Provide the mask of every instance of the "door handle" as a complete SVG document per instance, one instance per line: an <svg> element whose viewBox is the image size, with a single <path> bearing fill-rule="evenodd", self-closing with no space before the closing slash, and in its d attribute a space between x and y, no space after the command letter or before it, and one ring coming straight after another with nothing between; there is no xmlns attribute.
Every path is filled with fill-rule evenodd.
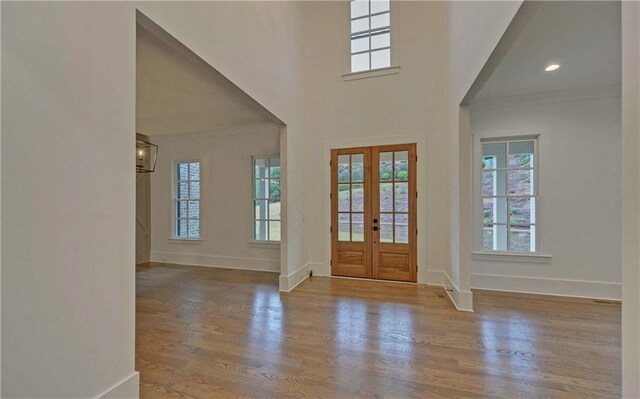
<svg viewBox="0 0 640 399"><path fill-rule="evenodd" d="M380 230L379 229L378 226L373 226L373 230L376 231Z"/></svg>
<svg viewBox="0 0 640 399"><path fill-rule="evenodd" d="M378 223L378 219L375 219L374 217L373 222L374 223Z"/></svg>

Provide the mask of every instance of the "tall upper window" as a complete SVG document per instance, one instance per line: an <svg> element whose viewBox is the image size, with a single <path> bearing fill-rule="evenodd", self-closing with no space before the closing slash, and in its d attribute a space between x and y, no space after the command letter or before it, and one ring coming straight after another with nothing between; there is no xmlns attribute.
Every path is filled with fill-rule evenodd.
<svg viewBox="0 0 640 399"><path fill-rule="evenodd" d="M391 9L389 0L351 0L350 6L351 58L351 72L357 72L389 67L391 66Z"/></svg>
<svg viewBox="0 0 640 399"><path fill-rule="evenodd" d="M174 203L175 203L175 220L174 229L176 238L187 239L198 239L200 236L200 163L197 161L183 162L176 163L176 183Z"/></svg>
<svg viewBox="0 0 640 399"><path fill-rule="evenodd" d="M279 157L253 158L253 205L254 209L253 226L253 239L257 241L268 241L279 242L281 235L281 191L280 178L281 174L280 161Z"/></svg>
<svg viewBox="0 0 640 399"><path fill-rule="evenodd" d="M483 250L488 251L517 252L537 252L536 215L537 183L536 169L537 165L536 157L537 139L526 140L482 141L482 175L481 179L483 210Z"/></svg>

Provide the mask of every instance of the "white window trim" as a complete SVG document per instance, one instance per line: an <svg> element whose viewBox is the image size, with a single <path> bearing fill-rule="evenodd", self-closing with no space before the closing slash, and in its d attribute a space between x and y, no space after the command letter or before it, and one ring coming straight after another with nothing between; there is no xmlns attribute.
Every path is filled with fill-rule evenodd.
<svg viewBox="0 0 640 399"><path fill-rule="evenodd" d="M400 32L398 19L398 5L399 1L390 0L390 23L391 41L390 46L391 53L390 66L388 67L369 70L356 72L351 72L351 16L350 1L343 2L343 10L342 15L345 15L343 26L343 52L343 73L342 75L343 81L349 81L395 74L400 73L399 58L399 42L398 37Z"/></svg>
<svg viewBox="0 0 640 399"><path fill-rule="evenodd" d="M251 216L250 219L250 223L248 233L248 239L245 246L252 248L259 248L272 249L280 247L282 240L282 207L281 210L281 216L279 220L281 228L281 240L279 241L256 240L254 235L255 233L255 216L254 214L255 210L254 206L255 186L255 182L256 178L255 173L255 159L279 158L280 162L281 173L280 178L281 189L282 187L282 161L279 154L272 154L268 155L255 155L251 156L251 175L250 200L248 208ZM282 205L282 191L281 193L281 207Z"/></svg>
<svg viewBox="0 0 640 399"><path fill-rule="evenodd" d="M542 224L542 195L540 191L540 160L539 151L540 133L518 135L496 135L489 137L482 137L474 136L473 145L473 239L473 246L472 259L480 260L505 261L517 261L537 263L549 263L552 256L543 252L541 240ZM534 166L534 189L536 201L536 225L535 234L536 252L499 251L486 251L483 246L483 207L482 184L482 152L484 143L514 141L529 141L534 140L535 161Z"/></svg>
<svg viewBox="0 0 640 399"><path fill-rule="evenodd" d="M204 162L200 159L182 159L172 161L172 170L171 174L172 182L172 198L171 205L172 205L170 217L171 233L171 237L168 238L170 242L178 243L199 244L203 243L203 227L202 223L203 207L203 176ZM199 216L199 235L197 238L193 237L178 237L176 234L176 213L178 186L177 165L181 163L193 163L197 161L200 165L200 176L199 183L200 181Z"/></svg>

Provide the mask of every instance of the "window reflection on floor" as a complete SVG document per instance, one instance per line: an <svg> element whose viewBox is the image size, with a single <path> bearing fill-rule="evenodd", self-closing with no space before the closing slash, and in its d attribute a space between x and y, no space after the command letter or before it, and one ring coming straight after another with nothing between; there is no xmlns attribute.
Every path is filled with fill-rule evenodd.
<svg viewBox="0 0 640 399"><path fill-rule="evenodd" d="M252 313L250 323L250 328L248 338L248 346L253 353L262 353L266 352L273 357L275 365L281 356L283 336L283 325L284 309L282 305L279 293L270 289L266 289L257 291L254 296Z"/></svg>

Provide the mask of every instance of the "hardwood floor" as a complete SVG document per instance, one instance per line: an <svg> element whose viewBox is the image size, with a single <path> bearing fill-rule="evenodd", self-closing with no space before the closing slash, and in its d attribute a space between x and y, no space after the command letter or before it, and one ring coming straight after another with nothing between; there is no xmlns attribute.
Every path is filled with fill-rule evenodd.
<svg viewBox="0 0 640 399"><path fill-rule="evenodd" d="M286 397L341 398L436 398L499 397L608 398L621 396L621 322L620 305L587 300L482 291L475 291L475 314L455 311L442 288L404 284L315 277L308 279L290 293L279 293L277 274L161 264L152 264L137 269L137 317L136 368L141 374L141 398L282 398Z"/></svg>

